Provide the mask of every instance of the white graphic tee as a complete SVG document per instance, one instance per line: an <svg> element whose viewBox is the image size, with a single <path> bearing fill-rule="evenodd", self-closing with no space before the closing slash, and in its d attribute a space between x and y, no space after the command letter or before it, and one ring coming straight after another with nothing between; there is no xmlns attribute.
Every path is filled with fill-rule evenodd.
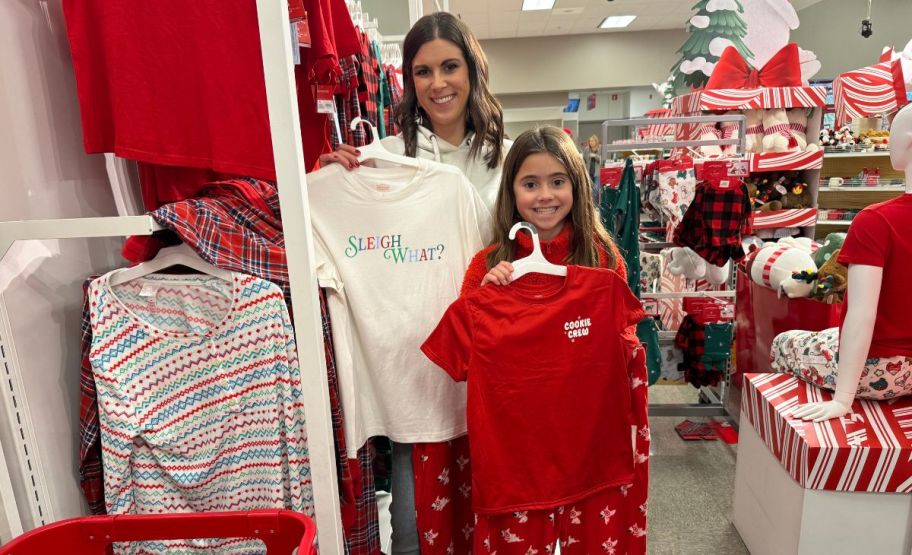
<svg viewBox="0 0 912 555"><path fill-rule="evenodd" d="M465 384L456 383L420 353L420 345L432 331L450 303L458 297L464 273L473 255L490 240L490 214L475 189L457 168L419 159L419 167L362 168L351 172L334 163L307 176L315 243L317 276L321 287L329 288L328 298L345 423L348 456L353 457L369 436L384 435L404 443L445 441L466 433Z"/></svg>

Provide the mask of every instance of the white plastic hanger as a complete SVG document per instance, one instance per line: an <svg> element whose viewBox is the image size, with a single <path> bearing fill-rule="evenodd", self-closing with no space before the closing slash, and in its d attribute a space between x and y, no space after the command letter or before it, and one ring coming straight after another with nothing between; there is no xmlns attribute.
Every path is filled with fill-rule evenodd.
<svg viewBox="0 0 912 555"><path fill-rule="evenodd" d="M531 223L525 222L517 222L511 229L508 236L511 240L515 238L517 233L520 229L525 229L530 233L533 243L533 252L528 256L517 260L512 263L514 270L510 279L515 280L529 273L540 273L552 275L563 276L567 276L567 267L565 266L552 264L543 256L540 245L539 236L536 228Z"/></svg>
<svg viewBox="0 0 912 555"><path fill-rule="evenodd" d="M184 242L176 246L163 248L153 259L136 265L130 268L121 270L111 275L109 283L113 286L122 284L159 271L172 266L181 265L205 274L227 281L232 281L232 272L217 267L206 262Z"/></svg>
<svg viewBox="0 0 912 555"><path fill-rule="evenodd" d="M371 137L371 142L363 146L359 147L361 154L358 158L359 163L369 159L378 160L394 163L398 165L419 168L419 163L418 159L402 155L395 154L389 151L382 145L374 125L368 121L356 116L351 122L350 127L354 131L358 124L363 124L370 129Z"/></svg>

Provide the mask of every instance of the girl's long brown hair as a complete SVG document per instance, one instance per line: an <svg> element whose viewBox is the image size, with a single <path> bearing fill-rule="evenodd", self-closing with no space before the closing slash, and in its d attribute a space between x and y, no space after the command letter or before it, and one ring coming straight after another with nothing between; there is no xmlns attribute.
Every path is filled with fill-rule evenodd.
<svg viewBox="0 0 912 555"><path fill-rule="evenodd" d="M469 70L470 92L467 106L466 129L475 133L469 152L471 158L476 159L483 153L487 167L493 169L500 164L503 154L504 125L502 108L499 102L489 90L489 77L487 60L475 36L463 22L448 12L437 12L420 18L406 35L403 44L403 97L396 111L396 121L402 133L405 145L405 155L415 157L417 150L418 125L422 121L433 131L431 122L417 100L412 73L412 65L417 52L425 43L438 39L448 40L460 48Z"/></svg>
<svg viewBox="0 0 912 555"><path fill-rule="evenodd" d="M502 261L512 261L516 258L514 242L509 239L509 231L516 222L521 221L521 217L516 209L514 182L525 159L532 154L545 153L552 155L563 165L572 184L573 204L569 216L573 229L570 253L564 263L592 267L600 267L599 246L604 252L610 269L615 269L617 261L614 254L613 241L601 222L592 200L590 179L583 160L570 137L559 128L551 126L541 126L521 133L508 152L504 165L500 188L494 209L494 237L493 242L496 246L487 257L487 268L492 268Z"/></svg>

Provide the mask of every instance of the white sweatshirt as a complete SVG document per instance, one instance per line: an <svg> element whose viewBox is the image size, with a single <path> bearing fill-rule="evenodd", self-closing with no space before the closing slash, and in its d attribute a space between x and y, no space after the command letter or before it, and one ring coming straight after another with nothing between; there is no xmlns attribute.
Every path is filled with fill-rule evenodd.
<svg viewBox="0 0 912 555"><path fill-rule="evenodd" d="M487 167L483 154L477 158L470 158L469 153L470 146L475 134L470 132L459 145L453 145L444 140L425 127L418 126L417 157L429 159L451 165L460 169L477 190L488 209L493 212L494 204L499 190L502 171L502 163L493 169ZM397 154L405 154L405 143L400 135L385 137L381 142L388 150ZM504 138L504 157L514 142Z"/></svg>

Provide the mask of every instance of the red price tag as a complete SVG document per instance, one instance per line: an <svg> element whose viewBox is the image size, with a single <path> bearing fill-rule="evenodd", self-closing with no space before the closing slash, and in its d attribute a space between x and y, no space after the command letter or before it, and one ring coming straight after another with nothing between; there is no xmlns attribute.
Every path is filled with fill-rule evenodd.
<svg viewBox="0 0 912 555"><path fill-rule="evenodd" d="M612 167L608 168L600 168L599 177L601 186L608 186L616 190L619 187L621 178L623 173L623 168L617 167Z"/></svg>
<svg viewBox="0 0 912 555"><path fill-rule="evenodd" d="M306 12L303 0L288 0L289 19L293 22L306 18Z"/></svg>
<svg viewBox="0 0 912 555"><path fill-rule="evenodd" d="M316 108L318 113L330 114L335 113L336 109L335 101L333 93L333 87L328 85L317 85L315 93L316 103Z"/></svg>

